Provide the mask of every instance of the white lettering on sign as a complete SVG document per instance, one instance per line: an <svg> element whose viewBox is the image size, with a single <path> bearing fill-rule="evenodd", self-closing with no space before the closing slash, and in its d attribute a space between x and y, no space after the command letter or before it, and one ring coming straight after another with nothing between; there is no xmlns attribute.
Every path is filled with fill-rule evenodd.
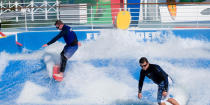
<svg viewBox="0 0 210 105"><path fill-rule="evenodd" d="M99 35L99 33L89 33L85 34L87 35L87 40L96 40Z"/></svg>
<svg viewBox="0 0 210 105"><path fill-rule="evenodd" d="M160 39L161 38L160 35L161 37L161 32L157 31L158 32L135 32L135 35L137 35L138 40L151 40L152 41L154 39Z"/></svg>
<svg viewBox="0 0 210 105"><path fill-rule="evenodd" d="M146 40L150 41L154 40L161 39L161 36L162 32L160 31L157 31L153 32L129 32L134 34L131 35L136 35L138 41L139 40ZM86 33L87 38L85 39L88 40L96 40L100 34L99 32L94 32L96 33L91 32L93 33Z"/></svg>

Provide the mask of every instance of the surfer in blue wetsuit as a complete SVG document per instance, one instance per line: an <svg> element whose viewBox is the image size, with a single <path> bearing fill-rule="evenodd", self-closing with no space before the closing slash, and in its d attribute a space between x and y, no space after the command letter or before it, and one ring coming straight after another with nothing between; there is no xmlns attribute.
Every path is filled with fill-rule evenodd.
<svg viewBox="0 0 210 105"><path fill-rule="evenodd" d="M167 73L164 71L163 70L159 65L154 64L150 64L147 59L146 57L142 57L141 59L140 57L139 63L142 68L142 69L140 73L140 75L138 87L139 91L138 89L138 97L139 99L142 98L142 89L145 76L146 76L150 79L156 84L158 85L158 88L157 101L159 105L166 105L164 101L166 100L173 105L179 105L179 103L174 99L170 97L168 97L169 84L168 80L170 79Z"/></svg>
<svg viewBox="0 0 210 105"><path fill-rule="evenodd" d="M63 37L66 43L65 47L64 48L60 54L61 56L60 71L60 73L58 74L54 74L59 77L63 77L63 73L64 73L67 61L77 50L78 48L78 44L81 44L79 43L78 42L77 37L74 31L71 30L71 27L68 26L64 24L61 20L57 20L55 23L56 28L60 30L61 30L59 34L56 36L50 41L46 44L45 44L41 47L45 47L50 45L55 42L62 37Z"/></svg>

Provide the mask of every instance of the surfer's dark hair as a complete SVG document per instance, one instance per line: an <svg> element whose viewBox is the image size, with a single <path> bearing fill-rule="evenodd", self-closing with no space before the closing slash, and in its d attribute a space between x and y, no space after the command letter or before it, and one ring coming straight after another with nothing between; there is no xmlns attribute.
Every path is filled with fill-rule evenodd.
<svg viewBox="0 0 210 105"><path fill-rule="evenodd" d="M146 57L141 57L139 61L140 64L141 62L141 64L145 62L148 63L148 61Z"/></svg>
<svg viewBox="0 0 210 105"><path fill-rule="evenodd" d="M57 20L54 25L60 25L64 23L60 20Z"/></svg>

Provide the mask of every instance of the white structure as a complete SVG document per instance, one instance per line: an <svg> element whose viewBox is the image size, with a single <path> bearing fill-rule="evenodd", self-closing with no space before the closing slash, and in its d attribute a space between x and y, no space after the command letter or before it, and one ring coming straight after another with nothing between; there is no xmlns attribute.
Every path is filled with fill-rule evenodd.
<svg viewBox="0 0 210 105"><path fill-rule="evenodd" d="M10 2L10 1L7 3L0 2L0 9L1 7L0 14L0 20L7 19L8 22L9 20L8 19L16 17L16 22L20 21L19 20L19 18L27 18L23 15L25 14L31 17L31 21L38 20L39 20L39 18L37 19L34 17L40 16L44 16L44 19L47 20L48 20L49 17L55 14L57 15L57 20L59 17L59 1L57 0L54 2L48 2L45 0L42 2L34 2L33 0L29 3L18 3L17 1L13 3ZM41 20L43 20L42 18Z"/></svg>
<svg viewBox="0 0 210 105"><path fill-rule="evenodd" d="M54 2L48 2L47 0L43 0L43 2L36 2L32 1L27 3L10 2L6 3L0 2L0 22L4 22L1 25L1 31L5 32L10 31L20 32L23 31L43 31L56 30L53 25L55 20L59 19L70 25L75 28L80 29L102 29L113 28L115 25L112 24L112 19L111 6L107 8L95 8L95 5L83 4L60 4L59 0L55 0ZM132 16L135 17L139 17L139 20L134 20L137 21L130 24L130 29L141 28L166 28L187 27L205 27L210 28L210 3L188 4L176 4L176 16L171 17L168 7L167 3L160 3L160 0L141 0L140 7L140 10L139 16ZM128 8L125 5L124 9L129 11L131 8ZM96 12L97 10L101 10L101 12ZM134 14L138 12L130 12ZM103 22L108 23L103 25ZM133 9L139 9L139 8L132 8ZM117 8L121 10L123 8ZM102 20L96 20L100 18ZM126 4L126 0L124 3Z"/></svg>
<svg viewBox="0 0 210 105"><path fill-rule="evenodd" d="M60 20L61 20L65 23L78 23L82 24L87 23L87 4L64 4L60 5L60 11L59 9L60 14L60 18L59 16Z"/></svg>
<svg viewBox="0 0 210 105"><path fill-rule="evenodd" d="M187 4L189 5L177 5L176 8L177 12L176 10L176 18L175 16L174 21L171 17L167 6L160 6L159 9L160 7L161 22L191 22L206 21L210 21L210 5L203 5L195 4L191 5Z"/></svg>

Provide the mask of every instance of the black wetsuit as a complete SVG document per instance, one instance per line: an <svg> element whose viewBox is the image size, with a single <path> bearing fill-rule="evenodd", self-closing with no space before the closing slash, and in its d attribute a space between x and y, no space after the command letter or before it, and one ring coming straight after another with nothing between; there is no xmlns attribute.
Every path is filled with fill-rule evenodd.
<svg viewBox="0 0 210 105"><path fill-rule="evenodd" d="M50 41L46 44L49 45L55 42L62 37L63 37L66 43L66 44L63 50L60 55L61 55L61 62L60 67L61 65L60 70L60 72L64 72L65 71L66 63L68 58L65 56L65 52L68 48L69 47L74 46L78 46L78 42L77 37L75 33L76 32L69 30L72 28L66 25L64 25L60 33L56 36Z"/></svg>
<svg viewBox="0 0 210 105"><path fill-rule="evenodd" d="M168 90L168 74L164 71L162 69L159 65L153 64L149 64L149 66L147 70L145 71L146 70L141 70L140 75L138 89L139 87L139 93L141 93L142 89L145 76L146 76L151 79L154 83L158 85L163 81L164 81L164 88L163 90L167 92Z"/></svg>

